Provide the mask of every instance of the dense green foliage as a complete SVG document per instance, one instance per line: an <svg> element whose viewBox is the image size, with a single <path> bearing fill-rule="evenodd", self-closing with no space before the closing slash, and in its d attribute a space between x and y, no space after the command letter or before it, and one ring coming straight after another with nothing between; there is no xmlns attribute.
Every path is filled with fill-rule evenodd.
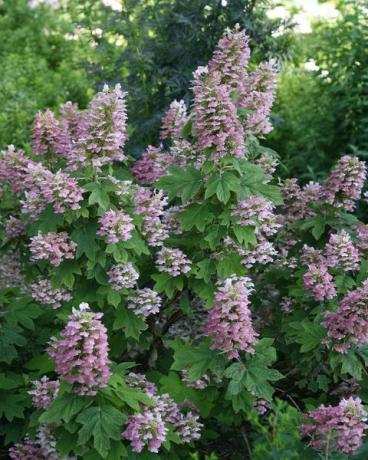
<svg viewBox="0 0 368 460"><path fill-rule="evenodd" d="M288 167L294 174L305 179L315 179L325 175L336 159L344 153L352 153L367 158L368 142L368 107L367 102L368 80L368 17L364 1L347 1L340 4L341 17L331 23L321 22L315 24L312 34L300 38L299 52L294 55L294 63L286 65L280 77L277 102L274 109L275 117L275 130L269 141L271 146L279 152ZM310 60L316 63L316 70L307 70L303 65Z"/></svg>
<svg viewBox="0 0 368 460"><path fill-rule="evenodd" d="M66 34L73 34L74 28L66 19L47 7L29 8L27 0L5 0L0 3L0 42L1 74L0 101L1 108L0 121L0 144L3 149L9 142L22 146L29 138L31 125L36 112L48 108L56 108L61 102L72 100L84 107L92 94L87 78L87 73L81 66L81 61L87 57L88 49L79 42L65 39Z"/></svg>
<svg viewBox="0 0 368 460"><path fill-rule="evenodd" d="M316 438L302 435L303 414L325 404L335 407L349 397L368 405L368 226L364 225L366 165L360 160L368 158L368 19L362 2L339 1L341 16L335 23L317 22L311 35L292 37L290 21L271 20L267 15L268 1L122 0L122 11L115 11L98 0L67 0L57 10L44 6L32 7L24 0L0 2L0 55L2 59L0 134L1 148L11 142L25 151L9 149L0 155L0 418L1 458L9 458L8 448L28 436L37 440L45 426L60 455L90 460L180 460L347 460L366 460L368 443L355 442L354 455L329 443L336 433L329 432L324 450L313 444ZM62 336L80 320L72 316L81 303L79 314L87 324L95 317L110 359L99 365L108 369L106 381L85 395L74 376L97 351L82 353L71 373L60 370L71 356L50 356L50 338ZM167 432L157 454L146 445L139 451L125 432L136 416L161 412ZM246 72L240 63L249 50L240 42L237 27L229 35L240 48L232 54L223 54L207 73L196 76L194 92L191 84L194 69L208 62L225 27L238 23L249 32L252 57ZM256 131L267 121L273 98L272 67L258 65L273 56L280 59L278 96L272 117L274 131L264 140L267 129ZM60 388L42 408L29 391L45 376L60 382ZM177 113L169 134L159 130L167 105L174 99L184 99L190 110ZM66 232L71 256L52 261L59 247L46 241L47 232ZM201 425L201 437L186 440L179 428L194 413ZM115 278L123 268L138 278L124 287ZM156 386L158 397L131 376L131 370ZM150 314L141 312L142 289L151 296ZM336 436L351 441L354 429L349 424ZM228 331L236 353L232 355L220 335ZM31 127L36 112L48 108L56 112L37 117L32 136ZM124 222L121 239L108 240L117 230L120 217ZM160 407L166 394L177 415ZM357 403L355 423L368 427ZM58 106L70 99L85 111ZM162 140L163 147L146 151L141 161L134 160L151 144L158 146ZM227 58L234 66L231 76L222 70ZM303 184L312 179L319 182L300 187L294 176ZM91 310L84 316L83 303L88 302ZM304 65L312 59L316 66L312 70ZM111 85L96 95L106 81Z"/></svg>

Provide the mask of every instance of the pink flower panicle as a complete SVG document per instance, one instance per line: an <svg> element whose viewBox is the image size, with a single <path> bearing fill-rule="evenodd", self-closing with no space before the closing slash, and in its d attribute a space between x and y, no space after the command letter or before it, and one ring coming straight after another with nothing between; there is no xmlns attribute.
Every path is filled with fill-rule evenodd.
<svg viewBox="0 0 368 460"><path fill-rule="evenodd" d="M49 153L54 153L58 151L58 147L60 134L60 127L59 123L56 119L53 112L48 110L43 113L40 112L36 115L33 126L32 145L32 152L36 155L45 155Z"/></svg>
<svg viewBox="0 0 368 460"><path fill-rule="evenodd" d="M147 215L144 218L144 224L142 230L142 234L146 239L149 246L154 247L159 247L163 245L165 240L169 237L169 232L167 227L161 219L157 217Z"/></svg>
<svg viewBox="0 0 368 460"><path fill-rule="evenodd" d="M221 84L226 84L231 88L240 93L243 91L243 87L246 76L246 69L250 57L249 38L239 27L234 27L236 28L226 30L219 42L208 65L209 72L219 74L221 79Z"/></svg>
<svg viewBox="0 0 368 460"><path fill-rule="evenodd" d="M270 236L276 233L281 226L277 221L276 217L273 211L274 207L272 203L264 198L259 196L252 196L244 200L239 202L236 210L231 215L239 217L238 222L239 225L248 226L248 225L256 227L256 234L261 235Z"/></svg>
<svg viewBox="0 0 368 460"><path fill-rule="evenodd" d="M242 258L242 263L245 267L249 268L253 267L257 263L264 265L272 262L278 253L273 244L265 239L264 239L262 235L256 245L252 248L248 248L246 249L234 242L230 237L226 237L223 242L225 246L230 248L238 253Z"/></svg>
<svg viewBox="0 0 368 460"><path fill-rule="evenodd" d="M84 124L83 123L83 114L79 110L77 104L70 103L70 101L60 106L60 111L61 115L60 120L60 132L58 141L57 150L67 161L69 169L74 169L85 160L84 153L81 157L77 147L79 138L83 135Z"/></svg>
<svg viewBox="0 0 368 460"><path fill-rule="evenodd" d="M154 183L159 178L167 173L168 166L169 166L175 162L175 158L166 152L162 152L162 146L158 147L151 146L148 146L141 159L136 161L131 169L139 183L143 185L149 185Z"/></svg>
<svg viewBox="0 0 368 460"><path fill-rule="evenodd" d="M189 378L188 371L184 370L181 373L181 378L184 383L189 387L194 389L201 390L207 388L211 381L209 375L205 374L200 378L194 380Z"/></svg>
<svg viewBox="0 0 368 460"><path fill-rule="evenodd" d="M118 291L122 289L134 288L139 277L139 274L131 262L130 262L113 265L107 273L109 279L109 283L112 289Z"/></svg>
<svg viewBox="0 0 368 460"><path fill-rule="evenodd" d="M182 135L182 131L188 119L187 110L184 100L179 101L175 100L170 104L170 106L168 110L162 119L162 125L160 135L161 140L169 139L172 141L176 141L181 139Z"/></svg>
<svg viewBox="0 0 368 460"><path fill-rule="evenodd" d="M13 145L9 145L7 151L1 152L0 161L0 192L6 183L12 192L17 193L24 192L29 188L28 171L30 165L35 164L31 159L27 158L23 151L19 150L17 151Z"/></svg>
<svg viewBox="0 0 368 460"><path fill-rule="evenodd" d="M249 297L252 287L251 281L247 277L239 278L234 276L225 280L218 288L215 295L215 302L209 312L209 316L205 330L205 335L212 337L213 341L211 348L221 350L226 353L228 359L238 358L241 350L252 354L254 351L253 345L257 342L257 334L253 328L251 314L249 308L250 301Z"/></svg>
<svg viewBox="0 0 368 460"><path fill-rule="evenodd" d="M355 208L355 201L359 200L364 185L366 174L366 166L365 162L361 161L356 157L345 155L338 161L330 175L327 179L324 188L325 201L330 204L338 208L342 208L352 212Z"/></svg>
<svg viewBox="0 0 368 460"><path fill-rule="evenodd" d="M38 214L44 210L47 204L53 204L55 213L62 213L69 209L74 210L80 209L79 202L83 200L82 190L79 186L77 180L65 173L60 171L53 173L38 163L30 163L28 167L26 180L28 181L29 187L25 194L25 200L22 201L22 212L30 215L33 219L37 218Z"/></svg>
<svg viewBox="0 0 368 460"><path fill-rule="evenodd" d="M16 238L20 236L25 235L25 231L27 224L27 222L13 216L9 216L9 217L5 224L5 232L6 236L10 239Z"/></svg>
<svg viewBox="0 0 368 460"><path fill-rule="evenodd" d="M239 247L238 251L242 258L242 263L245 267L250 268L257 263L263 265L271 263L277 255L278 253L273 244L266 240L261 239L253 249L246 249Z"/></svg>
<svg viewBox="0 0 368 460"><path fill-rule="evenodd" d="M22 443L18 443L9 449L9 458L13 460L60 460L60 456L56 449L56 440L46 425L41 425L38 431L36 439L31 439L27 436ZM73 460L71 456L69 460Z"/></svg>
<svg viewBox="0 0 368 460"><path fill-rule="evenodd" d="M315 216L315 212L311 207L312 204L323 204L323 189L321 185L313 182L306 184L302 189L298 184L297 179L293 178L285 181L282 190L281 189L285 203L284 207L285 219L287 221L294 221Z"/></svg>
<svg viewBox="0 0 368 460"><path fill-rule="evenodd" d="M31 254L31 261L40 260L48 260L53 266L59 266L64 259L73 259L75 256L75 252L77 244L71 240L66 232L58 232L60 233L51 232L44 234L39 231L36 236L32 237L29 247Z"/></svg>
<svg viewBox="0 0 368 460"><path fill-rule="evenodd" d="M83 132L80 137L78 145L81 159L85 156L97 168L107 163L111 163L114 161L124 161L126 158L121 149L124 147L127 137L126 118L126 106L125 97L126 93L122 92L120 85L116 85L114 89L109 89L108 85L105 85L102 92L97 93L89 105L87 110L84 114L83 125Z"/></svg>
<svg viewBox="0 0 368 460"><path fill-rule="evenodd" d="M35 220L41 212L45 209L47 204L53 201L51 185L50 185L54 174L40 163L30 163L28 166L26 180L28 184L28 188L25 192L25 198L21 202L22 206L21 210L23 214L28 214L31 220Z"/></svg>
<svg viewBox="0 0 368 460"><path fill-rule="evenodd" d="M83 395L96 395L98 388L106 387L110 376L108 353L108 340L106 328L100 320L103 315L99 313L92 312L87 303L81 303L78 309L73 308L72 314L69 318L67 324L61 334L60 339L52 338L48 352L51 358L55 361L56 367L56 372L65 379L68 383L77 385L76 392Z"/></svg>
<svg viewBox="0 0 368 460"><path fill-rule="evenodd" d="M149 411L145 411L145 414L137 414L129 416L127 426L125 430L122 434L122 436L131 442L132 450L135 452L141 452L146 447L151 452L158 453L160 446L165 442L168 430L160 414Z"/></svg>
<svg viewBox="0 0 368 460"><path fill-rule="evenodd" d="M50 280L46 279L39 279L37 282L31 283L30 287L31 291L31 295L33 299L42 304L52 306L52 308L56 309L61 307L63 301L67 302L72 299L71 291L65 288L53 288Z"/></svg>
<svg viewBox="0 0 368 460"><path fill-rule="evenodd" d="M144 288L135 290L127 299L128 303L128 308L133 310L136 315L145 318L151 314L155 314L159 312L161 306L162 300L158 294L154 291L149 288Z"/></svg>
<svg viewBox="0 0 368 460"><path fill-rule="evenodd" d="M216 160L230 154L242 159L245 155L244 134L243 128L237 114L237 110L231 96L231 87L219 82L220 74L197 73L194 78L193 85L194 98L193 107L193 129L197 137L197 148L205 153L209 149L211 152L211 160Z"/></svg>
<svg viewBox="0 0 368 460"><path fill-rule="evenodd" d="M368 250L368 225L361 224L363 225L358 225L356 229L357 239L357 246L359 250L363 253L366 253Z"/></svg>
<svg viewBox="0 0 368 460"><path fill-rule="evenodd" d="M265 173L269 175L273 175L275 172L279 163L279 160L268 154L263 154L254 162L263 169Z"/></svg>
<svg viewBox="0 0 368 460"><path fill-rule="evenodd" d="M189 443L195 440L199 440L201 435L200 433L203 425L199 422L199 415L195 414L190 411L188 411L185 415L181 414L181 415L175 424L176 431L180 438L182 443Z"/></svg>
<svg viewBox="0 0 368 460"><path fill-rule="evenodd" d="M176 402L167 394L154 396L155 407L153 408L153 412L160 415L164 421L172 424L175 431L179 436L182 443L189 443L192 441L200 438L200 431L203 425L199 421L199 416L189 411L185 414L180 411L180 408Z"/></svg>
<svg viewBox="0 0 368 460"><path fill-rule="evenodd" d="M330 300L336 296L336 291L332 276L330 274L327 267L322 264L309 264L307 272L304 275L304 287L316 301Z"/></svg>
<svg viewBox="0 0 368 460"><path fill-rule="evenodd" d="M199 421L199 417L190 411L185 414L181 412L177 403L167 394L159 395L157 391L157 387L140 374L130 373L127 377L127 384L131 387L136 388L146 393L153 403L153 407L148 407L142 404L141 413L134 414L128 417L126 429L122 434L122 437L130 441L133 452L141 452L146 446L149 451L157 453L165 440L168 432L167 422L171 424L173 429L179 436L182 443L188 443L199 438L202 425Z"/></svg>
<svg viewBox="0 0 368 460"><path fill-rule="evenodd" d="M141 391L145 393L150 397L151 397L157 394L157 388L155 384L147 380L147 378L143 375L138 373L130 372L126 377L126 381L127 385L131 388L139 389Z"/></svg>
<svg viewBox="0 0 368 460"><path fill-rule="evenodd" d="M368 281L366 280L361 287L348 293L344 299L340 303L336 311L326 311L322 313L325 320L322 324L327 330L327 337L325 341L328 346L341 353L345 353L352 347L357 347L368 343Z"/></svg>
<svg viewBox="0 0 368 460"><path fill-rule="evenodd" d="M47 460L60 460L61 455L57 452L56 445L56 440L54 435L52 434L48 425L41 425L38 430L37 436L37 440L45 453ZM64 460L75 460L75 457L69 457Z"/></svg>
<svg viewBox="0 0 368 460"><path fill-rule="evenodd" d="M66 173L59 171L52 176L51 181L48 187L44 189L43 193L48 202L53 203L54 209L56 213L62 213L69 209L74 210L80 209L79 202L83 200L82 190L79 186L77 180Z"/></svg>
<svg viewBox="0 0 368 460"><path fill-rule="evenodd" d="M166 212L164 209L167 204L167 198L162 191L150 190L140 187L135 194L135 205L137 214L141 215L143 219L142 235L146 238L149 245L155 247L162 246L164 241L169 237L169 230L167 224L165 224L165 218Z"/></svg>
<svg viewBox="0 0 368 460"><path fill-rule="evenodd" d="M9 458L12 460L49 460L49 458L46 454L45 451L36 440L32 440L26 437L22 443L18 443L9 449Z"/></svg>
<svg viewBox="0 0 368 460"><path fill-rule="evenodd" d="M135 195L135 200L136 212L144 217L149 215L153 217L160 217L164 215L164 210L168 203L168 199L166 195L161 191L147 189L142 187L139 187Z"/></svg>
<svg viewBox="0 0 368 460"><path fill-rule="evenodd" d="M291 314L293 311L295 306L291 298L287 297L283 297L281 300L280 305L281 311L286 314Z"/></svg>
<svg viewBox="0 0 368 460"><path fill-rule="evenodd" d="M191 269L191 265L192 263L187 257L180 249L176 249L163 247L159 252L157 256L156 265L160 272L165 272L169 274L174 277L184 274L188 273Z"/></svg>
<svg viewBox="0 0 368 460"><path fill-rule="evenodd" d="M316 410L310 411L304 416L308 423L300 426L303 436L311 436L311 446L318 451L338 452L342 452L348 455L352 455L360 447L364 433L368 426L365 422L367 414L363 407L359 398L350 397L349 399L342 399L337 406L330 406L321 405Z"/></svg>
<svg viewBox="0 0 368 460"><path fill-rule="evenodd" d="M254 404L254 407L258 415L261 416L265 415L268 411L269 412L272 407L272 405L267 401L263 399L257 399Z"/></svg>
<svg viewBox="0 0 368 460"><path fill-rule="evenodd" d="M33 381L33 389L27 392L32 396L32 403L33 407L42 409L46 409L57 396L58 396L60 383L58 380L50 380L47 376L43 376L40 381Z"/></svg>
<svg viewBox="0 0 368 460"><path fill-rule="evenodd" d="M108 243L111 244L117 243L120 241L126 241L131 238L134 225L130 216L120 211L108 210L103 216L99 218L100 229L98 230L97 235L104 237L107 237Z"/></svg>
<svg viewBox="0 0 368 460"><path fill-rule="evenodd" d="M249 75L246 80L241 94L239 100L239 104L241 108L245 109L250 112L245 115L244 124L244 131L253 136L261 136L268 133L273 129L269 118L275 96L276 81L277 73L275 64L271 61L267 63L261 63L254 72Z"/></svg>
<svg viewBox="0 0 368 460"><path fill-rule="evenodd" d="M317 265L321 264L325 265L327 264L327 260L325 256L323 255L321 250L315 248L304 244L302 249L302 253L301 254L300 259L303 264L308 265L312 264Z"/></svg>
<svg viewBox="0 0 368 460"><path fill-rule="evenodd" d="M360 257L358 249L354 245L349 234L343 229L340 233L331 235L328 243L325 248L327 263L330 267L342 267L346 271L356 271L359 267Z"/></svg>

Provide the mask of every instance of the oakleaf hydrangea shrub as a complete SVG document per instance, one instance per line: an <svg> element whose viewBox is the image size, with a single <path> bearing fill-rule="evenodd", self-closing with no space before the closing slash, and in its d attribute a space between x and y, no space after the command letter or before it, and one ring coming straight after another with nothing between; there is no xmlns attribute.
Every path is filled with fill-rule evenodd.
<svg viewBox="0 0 368 460"><path fill-rule="evenodd" d="M127 138L125 94L119 86L102 88L83 112L72 102L62 105L59 116L49 111L36 115L30 151L22 151L10 145L0 156L0 180L2 217L0 267L0 389L2 402L0 431L10 459L209 459L287 459L348 458L365 450L368 342L368 227L353 215L364 186L367 167L359 159L344 155L324 182L299 185L296 179L281 181L277 176L277 154L259 143L271 129L270 113L274 97L276 66L272 61L252 68L247 34L236 28L225 31L208 65L193 72L193 107L186 107L183 101L173 101L164 117L158 146L149 146L137 162L123 152Z"/></svg>

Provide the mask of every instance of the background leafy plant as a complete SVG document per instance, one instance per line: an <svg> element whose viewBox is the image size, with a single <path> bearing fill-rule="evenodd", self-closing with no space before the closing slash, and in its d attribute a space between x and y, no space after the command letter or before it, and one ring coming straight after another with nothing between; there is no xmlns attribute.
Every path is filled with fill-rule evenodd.
<svg viewBox="0 0 368 460"><path fill-rule="evenodd" d="M2 72L0 88L0 100L2 108L0 116L0 144L2 149L11 143L22 145L28 141L30 134L30 129L35 113L46 108L57 108L61 102L72 100L84 107L92 94L89 85L87 73L80 65L82 59L86 59L89 53L89 47L83 45L81 41L66 38L74 33L73 23L59 13L45 6L30 8L26 0L4 0L0 5L0 53L2 64Z"/></svg>
<svg viewBox="0 0 368 460"><path fill-rule="evenodd" d="M286 64L280 76L277 101L274 109L276 130L269 137L268 144L280 153L288 169L294 175L307 180L323 177L338 157L345 153L351 153L366 158L367 142L367 107L366 103L367 81L367 60L368 26L364 2L356 1L343 1L338 4L341 15L336 21L328 22L322 21L315 23L311 34L305 35L296 40L299 44L290 63ZM306 61L315 62L316 70L307 70L304 66Z"/></svg>

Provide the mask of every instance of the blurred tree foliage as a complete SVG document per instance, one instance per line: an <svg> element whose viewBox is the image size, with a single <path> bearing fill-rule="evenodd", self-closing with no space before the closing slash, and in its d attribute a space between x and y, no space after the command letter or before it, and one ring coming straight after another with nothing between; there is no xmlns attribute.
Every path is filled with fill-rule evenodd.
<svg viewBox="0 0 368 460"><path fill-rule="evenodd" d="M237 23L249 32L256 61L286 55L291 36L288 22L268 18L266 10L272 6L269 0L121 0L121 12L107 6L110 2L106 0L60 0L57 10L44 5L31 8L28 0L3 0L0 4L0 55L2 62L0 101L2 108L0 116L0 144L2 148L10 142L20 145L29 137L29 131L35 112L47 108L55 109L62 101L74 100L84 107L94 91L99 90L105 82L113 84L120 82L129 94L128 101L130 132L130 142L127 150L138 156L147 144L157 142L157 128L164 113L171 100L184 98L188 104L191 94L189 89L193 70L207 61L224 29ZM274 39L275 32L284 31Z"/></svg>
<svg viewBox="0 0 368 460"><path fill-rule="evenodd" d="M147 144L157 143L157 128L168 105L175 98L190 102L190 84L193 70L207 61L224 28L238 23L250 33L255 62L275 57L284 63L280 77L277 101L274 112L275 129L267 144L280 153L286 168L304 180L317 179L325 174L340 154L355 152L364 158L368 157L368 14L363 0L339 0L340 18L335 22L322 21L314 25L313 33L300 36L293 34L291 20L269 19L267 12L275 3L271 0L121 0L121 12L108 7L109 0L60 0L60 8L54 10L46 6L30 8L28 0L2 0L0 4L0 54L3 74L0 79L0 148L11 142L20 145L29 137L29 131L35 112L47 108L55 109L62 101L74 100L84 107L94 91L100 89L105 82L113 84L120 82L129 93L128 101L130 137L128 151L138 156ZM306 69L305 63L311 60L316 64L315 70Z"/></svg>
<svg viewBox="0 0 368 460"><path fill-rule="evenodd" d="M267 0L149 0L142 1L122 0L122 12L112 11L109 7L101 8L99 0L72 0L73 8L69 7L73 17L78 18L81 29L90 32L90 39L95 43L96 59L88 64L88 70L92 74L97 86L101 86L102 82L116 83L121 82L129 94L128 98L129 118L131 130L128 150L137 156L148 144L158 142L157 133L161 118L172 99L183 99L189 104L191 95L190 86L193 70L207 62L224 29L238 23L249 32L256 61L266 60L272 57L281 58L287 54L291 37L291 24L285 20L267 18L267 9L271 7L271 2Z"/></svg>
<svg viewBox="0 0 368 460"><path fill-rule="evenodd" d="M0 90L0 147L4 148L9 142L20 145L29 137L29 129L36 111L47 107L54 108L64 101L72 99L84 106L90 98L87 71L80 66L80 61L85 58L88 48L79 42L66 39L67 34L73 34L73 28L68 21L52 9L45 7L30 8L26 0L3 0L0 4L0 51L1 67Z"/></svg>
<svg viewBox="0 0 368 460"><path fill-rule="evenodd" d="M354 153L365 159L368 158L368 16L366 0L339 1L340 17L337 21L331 23L323 21L315 24L313 31L309 36L301 36L299 52L294 55L294 61L285 67L280 77L277 102L275 109L275 128L267 144L281 154L286 167L293 174L307 180L316 179L324 175L339 156L345 153ZM304 66L307 61L315 62L315 70L310 70Z"/></svg>

